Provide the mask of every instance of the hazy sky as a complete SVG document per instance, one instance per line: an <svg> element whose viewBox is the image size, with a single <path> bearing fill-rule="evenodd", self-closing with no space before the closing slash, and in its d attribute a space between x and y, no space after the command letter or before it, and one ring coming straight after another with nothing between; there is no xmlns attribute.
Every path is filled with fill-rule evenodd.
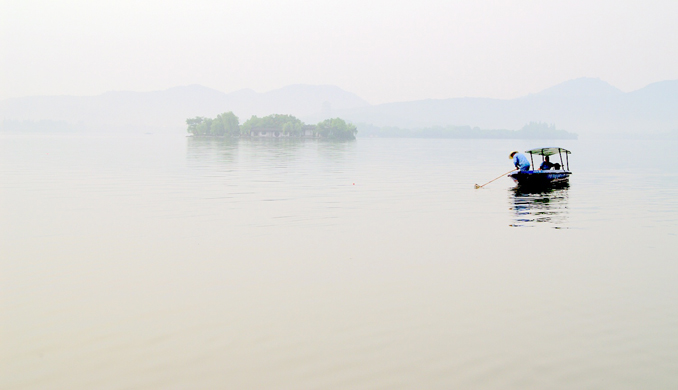
<svg viewBox="0 0 678 390"><path fill-rule="evenodd" d="M296 83L337 85L374 103L431 98L474 96L505 98L521 96L577 77L598 77L628 92L656 81L678 78L678 1L606 1L584 0L556 1L251 1L22 1L2 0L0 4L0 98L45 94L96 95L111 90L149 91L190 84L199 84L228 92L248 87L261 92Z"/></svg>

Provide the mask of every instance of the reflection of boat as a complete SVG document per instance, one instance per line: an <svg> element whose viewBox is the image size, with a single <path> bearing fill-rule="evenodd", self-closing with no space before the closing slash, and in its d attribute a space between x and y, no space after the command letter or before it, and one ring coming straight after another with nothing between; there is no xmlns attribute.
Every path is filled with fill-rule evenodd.
<svg viewBox="0 0 678 390"><path fill-rule="evenodd" d="M514 215L514 221L510 226L517 227L523 227L534 226L538 223L544 223L553 224L555 228L566 228L568 209L569 186L566 183L543 190L531 190L518 186L510 190L510 198Z"/></svg>
<svg viewBox="0 0 678 390"><path fill-rule="evenodd" d="M533 170L513 172L509 175L519 186L527 188L541 188L550 186L567 184L571 173L569 170L569 155L571 152L565 149L557 147L548 147L529 150L525 152L530 154L531 165ZM560 163L553 164L555 169L541 170L534 170L535 167L533 159L533 155L541 156L543 163L546 157L555 155L559 155L560 159ZM563 161L563 153L565 156L565 161Z"/></svg>

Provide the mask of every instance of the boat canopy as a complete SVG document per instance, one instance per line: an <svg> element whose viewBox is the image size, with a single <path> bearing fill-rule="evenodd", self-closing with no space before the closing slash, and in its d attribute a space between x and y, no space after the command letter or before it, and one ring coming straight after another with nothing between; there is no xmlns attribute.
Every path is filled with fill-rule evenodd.
<svg viewBox="0 0 678 390"><path fill-rule="evenodd" d="M531 155L537 155L546 156L557 155L561 153L565 153L566 155L571 154L571 152L563 148L555 147L548 147L544 148L539 148L526 151L525 153L529 153Z"/></svg>

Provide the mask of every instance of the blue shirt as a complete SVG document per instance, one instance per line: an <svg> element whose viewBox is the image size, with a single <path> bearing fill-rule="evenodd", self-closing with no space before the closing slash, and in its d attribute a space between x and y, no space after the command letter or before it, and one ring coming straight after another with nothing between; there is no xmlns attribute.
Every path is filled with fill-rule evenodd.
<svg viewBox="0 0 678 390"><path fill-rule="evenodd" d="M530 163L528 159L522 153L518 153L514 155L513 160L514 165L522 171L528 171L530 167Z"/></svg>
<svg viewBox="0 0 678 390"><path fill-rule="evenodd" d="M544 161L540 166L540 170L551 170L549 169L553 168L554 164L553 164L549 162Z"/></svg>

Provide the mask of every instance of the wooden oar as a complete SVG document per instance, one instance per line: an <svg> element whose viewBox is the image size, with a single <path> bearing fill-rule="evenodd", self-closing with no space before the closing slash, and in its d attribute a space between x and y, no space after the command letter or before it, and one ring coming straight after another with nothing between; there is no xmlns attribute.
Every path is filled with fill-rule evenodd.
<svg viewBox="0 0 678 390"><path fill-rule="evenodd" d="M488 184L489 184L494 181L508 174L517 170L518 169L512 169L512 170L505 173L490 181L482 185L475 184L475 189L478 189L483 187Z"/></svg>

